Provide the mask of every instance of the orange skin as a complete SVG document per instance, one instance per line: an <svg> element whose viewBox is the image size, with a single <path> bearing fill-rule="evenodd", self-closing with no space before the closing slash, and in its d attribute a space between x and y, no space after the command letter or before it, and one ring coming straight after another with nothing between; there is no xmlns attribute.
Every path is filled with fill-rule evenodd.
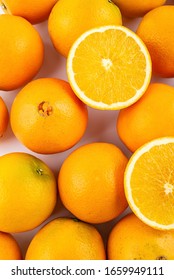
<svg viewBox="0 0 174 280"><path fill-rule="evenodd" d="M16 241L11 234L2 232L0 232L0 260L21 260L22 258L21 250L20 250L19 246Z"/></svg>
<svg viewBox="0 0 174 280"><path fill-rule="evenodd" d="M8 125L9 117L8 111L5 103L1 97L0 98L0 137L2 137L6 130Z"/></svg>
<svg viewBox="0 0 174 280"><path fill-rule="evenodd" d="M158 138L166 136L174 136L174 112L173 108L174 100L174 88L168 85L164 84L159 84L155 83L150 85L146 92L136 103L131 106L120 111L118 116L117 123L117 128L118 134L121 139L126 146L133 152L138 148L149 141Z"/></svg>
<svg viewBox="0 0 174 280"><path fill-rule="evenodd" d="M107 248L108 256L108 260L174 260L174 230L162 231L154 229L148 226L141 221L133 214L129 214L124 217L114 226L109 235Z"/></svg>
<svg viewBox="0 0 174 280"><path fill-rule="evenodd" d="M167 78L174 77L174 40L173 36L174 24L174 6L169 6L165 5L157 8L151 11L144 16L138 27L137 31L137 35L143 40L147 47L150 53L152 61L153 72L159 76Z"/></svg>
<svg viewBox="0 0 174 280"><path fill-rule="evenodd" d="M127 1L123 0L112 0L120 9L122 13L123 14L128 17L131 18L136 17L140 17L144 15L151 10L164 4L165 4L166 0L144 0L146 1L138 0L131 0Z"/></svg>
<svg viewBox="0 0 174 280"><path fill-rule="evenodd" d="M126 209L127 203L124 192L123 183L123 175L128 160L118 147L112 144L106 143L93 143L84 145L73 152L66 158L60 170L58 180L58 185L60 197L65 207L79 219L91 223L103 223L115 218Z"/></svg>
<svg viewBox="0 0 174 280"><path fill-rule="evenodd" d="M21 17L9 15L0 15L0 32L1 36L0 53L0 67L1 71L0 80L0 90L8 91L16 89L22 86L31 80L38 72L42 65L43 61L44 51L44 47L41 38L39 34L29 22Z"/></svg>
<svg viewBox="0 0 174 280"><path fill-rule="evenodd" d="M98 231L92 225L81 222L76 219L66 218L57 218L46 225L41 229L37 233L32 240L28 248L25 259L28 260L105 260L106 258L105 250L103 241Z"/></svg>
<svg viewBox="0 0 174 280"><path fill-rule="evenodd" d="M24 18L33 24L39 23L47 19L51 11L51 10L57 1L58 0L34 0L34 3L31 2L31 0L1 0L0 3L5 13L8 13L13 15L20 16Z"/></svg>
<svg viewBox="0 0 174 280"><path fill-rule="evenodd" d="M37 153L50 154L64 151L70 148L80 140L86 129L88 117L87 107L76 97L69 84L69 83L62 80L51 78L43 78L31 82L20 91L16 97L12 106L10 117L12 130L18 139L29 149Z"/></svg>

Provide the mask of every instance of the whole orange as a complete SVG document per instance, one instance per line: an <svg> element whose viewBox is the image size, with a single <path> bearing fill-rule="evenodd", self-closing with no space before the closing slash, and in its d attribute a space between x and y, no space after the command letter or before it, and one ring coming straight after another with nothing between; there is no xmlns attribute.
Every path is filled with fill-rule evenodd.
<svg viewBox="0 0 174 280"><path fill-rule="evenodd" d="M1 97L0 98L0 138L2 137L5 132L6 131L9 119L8 109L7 108L5 103Z"/></svg>
<svg viewBox="0 0 174 280"><path fill-rule="evenodd" d="M145 43L150 53L152 60L153 72L163 77L174 77L174 39L173 35L174 25L174 6L161 6L151 11L144 16L138 27L137 32L139 36Z"/></svg>
<svg viewBox="0 0 174 280"><path fill-rule="evenodd" d="M45 163L39 159L31 155L24 153L12 153L6 154L0 157L0 231L7 232L21 232L33 229L38 226L51 215L57 200L57 194L56 181L53 173Z"/></svg>
<svg viewBox="0 0 174 280"><path fill-rule="evenodd" d="M161 231L150 227L145 224L141 221L133 214L129 214L122 218L112 229L108 239L108 244L107 248L109 260L174 260L174 230Z"/></svg>
<svg viewBox="0 0 174 280"><path fill-rule="evenodd" d="M0 4L4 12L7 13L23 17L29 21L33 24L35 24L43 21L47 19L50 13L52 8L57 1L58 0L35 0L32 4L31 0L0 0Z"/></svg>
<svg viewBox="0 0 174 280"><path fill-rule="evenodd" d="M0 260L21 260L22 258L22 256L20 248L18 244L12 235L8 233L0 232Z"/></svg>
<svg viewBox="0 0 174 280"><path fill-rule="evenodd" d="M14 90L28 82L36 75L39 70L41 66L43 61L44 49L42 41L40 35L28 21L21 17L9 15L0 15L0 67L1 71L0 78L0 90Z"/></svg>
<svg viewBox="0 0 174 280"><path fill-rule="evenodd" d="M133 152L138 148L147 142L156 138L167 136L174 136L174 106L173 108L174 100L174 88L166 84L159 83L155 83L150 85L146 92L136 103L129 107L122 110L120 110L117 121L117 131L119 136L125 145Z"/></svg>
<svg viewBox="0 0 174 280"><path fill-rule="evenodd" d="M130 18L135 17L140 17L142 16L151 10L159 6L163 5L166 1L167 0L144 0L146 1L138 0L131 0L127 1L123 0L112 0L120 9L122 13L126 16Z"/></svg>
<svg viewBox="0 0 174 280"><path fill-rule="evenodd" d="M66 57L71 47L74 42L81 34L90 29L96 27L106 25L122 25L122 19L121 14L119 9L112 1L106 0L75 0L71 1L67 0L59 0L53 8L50 14L48 22L48 28L50 36L54 46L59 53Z"/></svg>
<svg viewBox="0 0 174 280"><path fill-rule="evenodd" d="M116 217L126 209L127 203L124 192L123 181L123 176L127 161L126 157L119 148L112 144L108 143L92 143L80 147L70 154L65 160L60 170L58 180L58 185L60 197L65 207L79 219L91 223L102 223L110 220Z"/></svg>
<svg viewBox="0 0 174 280"><path fill-rule="evenodd" d="M26 256L26 260L103 260L106 258L104 245L101 236L94 226L80 221L76 219L66 218L57 218L46 225L35 235L30 244L27 251Z"/></svg>
<svg viewBox="0 0 174 280"><path fill-rule="evenodd" d="M87 124L88 117L87 108L76 96L73 92L68 82L53 78L41 78L33 81L26 85L17 95L12 105L10 117L12 130L18 139L28 148L35 152L47 154L55 153L64 151L70 148L78 142L84 134Z"/></svg>

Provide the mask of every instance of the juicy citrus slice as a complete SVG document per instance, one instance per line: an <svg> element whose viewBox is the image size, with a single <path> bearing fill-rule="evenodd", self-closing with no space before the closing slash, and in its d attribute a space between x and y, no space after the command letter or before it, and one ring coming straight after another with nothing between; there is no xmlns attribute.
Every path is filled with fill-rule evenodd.
<svg viewBox="0 0 174 280"><path fill-rule="evenodd" d="M129 161L125 171L125 192L130 207L135 214L145 223L154 228L164 230L174 229L174 137L162 137L154 140L140 147L132 156Z"/></svg>
<svg viewBox="0 0 174 280"><path fill-rule="evenodd" d="M110 25L91 29L81 35L75 42L69 52L67 63L67 72L69 81L76 95L85 103L94 108L106 110L115 110L129 106L134 103L143 95L149 84L151 77L151 61L150 56L146 47L139 37L132 31L127 28L122 26Z"/></svg>

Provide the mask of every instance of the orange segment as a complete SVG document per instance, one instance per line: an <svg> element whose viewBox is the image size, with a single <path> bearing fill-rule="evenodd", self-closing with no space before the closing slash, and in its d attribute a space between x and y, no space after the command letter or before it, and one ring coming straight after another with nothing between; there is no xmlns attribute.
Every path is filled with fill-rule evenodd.
<svg viewBox="0 0 174 280"><path fill-rule="evenodd" d="M89 30L79 37L70 50L67 63L67 71L69 80L72 87L79 98L85 103L92 107L100 109L118 109L127 107L139 99L145 91L150 82L151 74L151 60L148 52L145 46L136 34L127 28L113 25L114 26L105 26Z"/></svg>
<svg viewBox="0 0 174 280"><path fill-rule="evenodd" d="M165 137L163 138L156 139L144 145L134 153L129 162L125 172L125 191L128 202L133 212L144 222L150 226L159 229L167 230L170 229L174 229L174 159L174 137Z"/></svg>

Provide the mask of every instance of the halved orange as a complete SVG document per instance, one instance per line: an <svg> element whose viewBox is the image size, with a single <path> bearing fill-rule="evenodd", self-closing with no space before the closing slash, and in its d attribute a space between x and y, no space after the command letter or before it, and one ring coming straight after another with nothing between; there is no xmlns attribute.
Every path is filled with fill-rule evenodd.
<svg viewBox="0 0 174 280"><path fill-rule="evenodd" d="M146 47L139 37L134 32L123 26L109 25L91 29L81 35L75 42L71 48L68 56L67 65L67 72L69 81L75 93L83 102L91 107L103 110L116 110L130 106L140 98L146 90L150 82L151 76L151 59L148 51Z"/></svg>
<svg viewBox="0 0 174 280"><path fill-rule="evenodd" d="M132 211L146 224L154 228L162 230L167 230L174 229L174 137L162 137L164 138L159 138L147 143L136 150L130 159L126 168L125 173L124 181L126 198Z"/></svg>

